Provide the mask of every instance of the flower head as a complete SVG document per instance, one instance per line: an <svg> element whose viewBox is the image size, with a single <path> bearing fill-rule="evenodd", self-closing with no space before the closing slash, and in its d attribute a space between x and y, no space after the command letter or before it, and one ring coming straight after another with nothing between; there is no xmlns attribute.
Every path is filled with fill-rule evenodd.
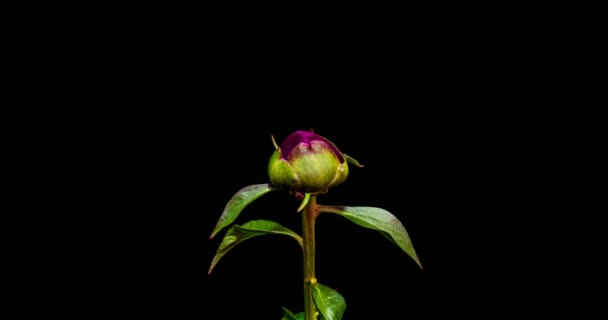
<svg viewBox="0 0 608 320"><path fill-rule="evenodd" d="M349 172L348 163L349 157L344 154L329 140L313 132L301 131L295 131L282 142L281 146L276 148L269 161L268 172L272 187L284 188L292 191L309 193L326 192L331 188L345 181Z"/></svg>

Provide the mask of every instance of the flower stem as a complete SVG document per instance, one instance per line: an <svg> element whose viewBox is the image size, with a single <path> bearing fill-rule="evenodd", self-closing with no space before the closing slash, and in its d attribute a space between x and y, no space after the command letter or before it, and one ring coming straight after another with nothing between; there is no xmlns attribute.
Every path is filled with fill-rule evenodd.
<svg viewBox="0 0 608 320"><path fill-rule="evenodd" d="M311 196L309 201L305 208L302 216L303 226L304 256L304 304L305 320L314 320L316 309L314 304L312 291L313 287L316 283L315 272L315 221L318 214L316 199L316 196Z"/></svg>

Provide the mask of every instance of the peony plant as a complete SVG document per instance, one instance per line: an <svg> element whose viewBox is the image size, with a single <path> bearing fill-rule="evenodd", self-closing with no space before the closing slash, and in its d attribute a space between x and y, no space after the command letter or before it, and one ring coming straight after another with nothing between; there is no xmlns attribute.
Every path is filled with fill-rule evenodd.
<svg viewBox="0 0 608 320"><path fill-rule="evenodd" d="M344 182L349 175L349 164L359 167L363 167L357 160L341 152L336 145L326 138L311 131L295 131L284 140L280 146L272 139L275 149L270 158L268 165L268 174L270 183L252 185L242 188L230 199L212 232L210 239L214 238L221 230L233 223L245 207L260 197L272 191L284 190L289 192L302 202L296 212L302 212L302 236L272 220L255 220L239 225L233 225L226 233L212 261L208 272L210 274L224 255L240 243L256 236L272 234L284 235L297 241L303 251L304 269L303 275L304 311L296 314L284 308L283 320L341 320L347 306L344 297L336 291L318 282L315 276L315 228L316 218L322 213L337 214L363 227L376 230L407 253L421 268L421 264L408 233L400 221L392 214L384 209L373 207L357 207L322 205L317 202L317 197Z"/></svg>

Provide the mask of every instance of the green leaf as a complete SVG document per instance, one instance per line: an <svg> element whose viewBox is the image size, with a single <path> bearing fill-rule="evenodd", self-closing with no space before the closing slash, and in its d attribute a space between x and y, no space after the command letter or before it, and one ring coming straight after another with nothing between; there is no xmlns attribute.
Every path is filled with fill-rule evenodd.
<svg viewBox="0 0 608 320"><path fill-rule="evenodd" d="M297 210L297 212L300 212L308 203L310 199L311 195L311 193L305 193L304 196L303 200L301 204Z"/></svg>
<svg viewBox="0 0 608 320"><path fill-rule="evenodd" d="M251 185L241 189L229 200L212 233L210 239L214 237L219 231L234 221L245 207L263 195L276 189L271 188L269 184L258 184L254 185Z"/></svg>
<svg viewBox="0 0 608 320"><path fill-rule="evenodd" d="M350 163L358 167L363 167L365 166L361 164L355 159L346 154L343 154L343 155L348 163Z"/></svg>
<svg viewBox="0 0 608 320"><path fill-rule="evenodd" d="M254 220L249 222L248 222L241 226L235 225L229 229L221 243L213 259L208 272L210 274L222 257L228 252L240 243L253 237L269 234L278 234L290 236L296 240L302 248L303 246L303 240L298 234L273 221L263 220Z"/></svg>
<svg viewBox="0 0 608 320"><path fill-rule="evenodd" d="M346 308L346 303L344 298L336 291L319 283L316 283L313 288L313 299L317 308L325 320L340 320L342 317Z"/></svg>
<svg viewBox="0 0 608 320"><path fill-rule="evenodd" d="M401 248L404 251L422 268L421 263L417 255L411 240L406 230L400 221L392 214L384 209L373 207L359 207L319 206L319 211L334 213L342 216L361 226L379 231L386 237Z"/></svg>
<svg viewBox="0 0 608 320"><path fill-rule="evenodd" d="M300 312L300 313L294 315L292 312L287 309L283 307L282 309L283 309L285 313L281 319L282 320L304 320L304 312Z"/></svg>

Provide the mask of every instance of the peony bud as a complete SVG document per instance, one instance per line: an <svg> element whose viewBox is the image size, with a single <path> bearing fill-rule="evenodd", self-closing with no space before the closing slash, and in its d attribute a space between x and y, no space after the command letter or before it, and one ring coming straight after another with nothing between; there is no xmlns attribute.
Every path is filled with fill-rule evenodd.
<svg viewBox="0 0 608 320"><path fill-rule="evenodd" d="M270 159L268 167L269 178L273 187L282 188L298 192L308 193L327 192L329 188L336 186L345 181L349 172L347 159L358 166L358 163L344 154L331 142L325 138L312 132L296 131L286 138L284 142L275 150Z"/></svg>

